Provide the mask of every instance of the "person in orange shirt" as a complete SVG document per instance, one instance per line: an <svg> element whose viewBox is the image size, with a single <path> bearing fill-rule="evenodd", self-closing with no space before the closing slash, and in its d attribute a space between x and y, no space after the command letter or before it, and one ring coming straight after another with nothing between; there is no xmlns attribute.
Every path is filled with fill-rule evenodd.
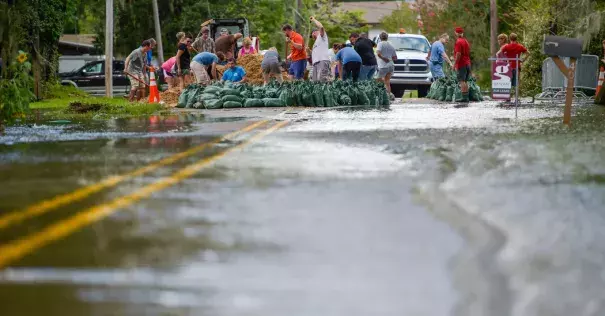
<svg viewBox="0 0 605 316"><path fill-rule="evenodd" d="M303 79L304 75L307 65L307 58L306 51L304 45L304 41L302 36L294 31L293 30L291 25L287 24L282 27L283 32L286 37L287 42L290 43L291 54L286 58L291 60L289 71L290 78L300 80L298 79Z"/></svg>

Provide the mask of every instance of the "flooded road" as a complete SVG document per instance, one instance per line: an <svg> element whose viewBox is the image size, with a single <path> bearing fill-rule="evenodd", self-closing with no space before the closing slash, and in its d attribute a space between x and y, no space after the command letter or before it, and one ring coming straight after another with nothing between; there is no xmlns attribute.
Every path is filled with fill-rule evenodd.
<svg viewBox="0 0 605 316"><path fill-rule="evenodd" d="M77 122L11 127L0 141L0 268L0 303L5 315L477 315L605 315L605 185L604 109L588 107L578 110L573 129L560 128L561 107L521 108L517 120L513 110L498 108L492 103L473 104L467 108L417 103L394 104L390 111L278 109L187 112L169 116L99 122Z"/></svg>

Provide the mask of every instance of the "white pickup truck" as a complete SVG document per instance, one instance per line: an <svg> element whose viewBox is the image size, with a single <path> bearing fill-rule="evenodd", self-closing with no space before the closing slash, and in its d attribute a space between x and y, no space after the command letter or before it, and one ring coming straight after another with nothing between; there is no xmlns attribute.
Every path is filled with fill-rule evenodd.
<svg viewBox="0 0 605 316"><path fill-rule="evenodd" d="M395 62L395 68L394 73L391 79L391 88L396 97L401 97L406 90L418 90L418 97L426 97L432 81L432 77L428 63L426 59L430 50L431 46L427 38L421 35L413 34L389 34L388 42L392 44L397 52L397 59ZM377 37L374 42L378 43L380 41Z"/></svg>

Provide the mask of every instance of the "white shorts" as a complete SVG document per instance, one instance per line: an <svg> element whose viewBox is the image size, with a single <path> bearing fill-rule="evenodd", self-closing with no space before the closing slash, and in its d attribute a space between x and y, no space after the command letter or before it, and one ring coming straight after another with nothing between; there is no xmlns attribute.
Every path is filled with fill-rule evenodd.
<svg viewBox="0 0 605 316"><path fill-rule="evenodd" d="M211 80L207 70L206 66L203 65L195 61L194 60L191 64L191 70L192 70L194 74L196 79L196 83L201 84L209 84Z"/></svg>

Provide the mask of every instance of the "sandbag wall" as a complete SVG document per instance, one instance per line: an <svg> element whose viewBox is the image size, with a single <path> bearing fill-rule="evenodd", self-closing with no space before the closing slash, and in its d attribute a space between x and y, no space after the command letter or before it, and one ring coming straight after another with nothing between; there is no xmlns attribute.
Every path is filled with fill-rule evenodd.
<svg viewBox="0 0 605 316"><path fill-rule="evenodd" d="M390 105L389 97L384 84L373 81L352 82L348 81L336 81L327 83L300 81L294 82L285 82L281 84L273 82L265 86L257 86L245 84L229 83L217 83L207 86L193 84L184 89L176 106L180 108L213 109L251 107L277 107L294 106L317 107L352 106L359 106L371 108L384 108Z"/></svg>
<svg viewBox="0 0 605 316"><path fill-rule="evenodd" d="M462 102L462 93L456 78L455 74L446 77L440 78L433 82L427 95L427 98L447 102ZM469 88L469 97L470 101L478 102L483 100L480 88L477 84L475 79L471 78L468 82Z"/></svg>

